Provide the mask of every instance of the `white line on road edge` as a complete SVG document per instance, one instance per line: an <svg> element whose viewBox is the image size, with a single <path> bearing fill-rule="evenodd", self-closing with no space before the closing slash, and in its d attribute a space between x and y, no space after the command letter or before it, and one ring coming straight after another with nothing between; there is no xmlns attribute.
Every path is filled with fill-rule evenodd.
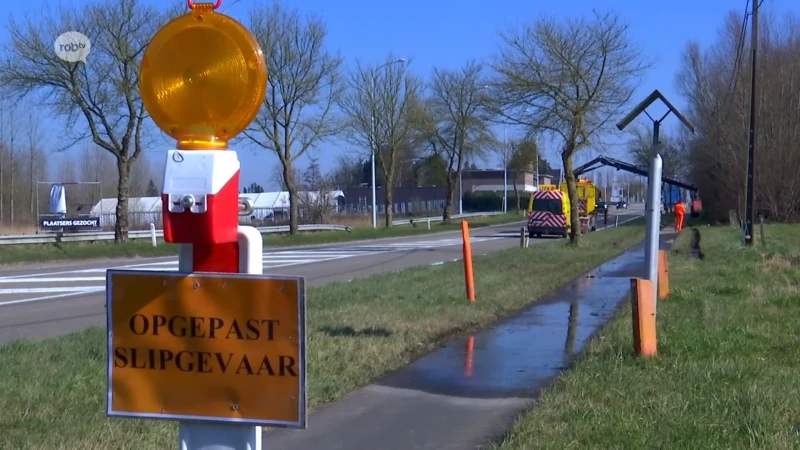
<svg viewBox="0 0 800 450"><path fill-rule="evenodd" d="M630 219L625 220L618 223L618 225L623 225L621 224L627 223L640 218L644 217L644 214L637 216ZM607 226L602 229L614 228L616 228L612 226Z"/></svg>
<svg viewBox="0 0 800 450"><path fill-rule="evenodd" d="M67 297L104 291L106 287L102 287L98 288L88 289L83 292L74 292L62 294L39 297L34 298L17 300L5 301L0 302L0 307L6 306L10 306L20 304L30 303L39 301L48 300Z"/></svg>
<svg viewBox="0 0 800 450"><path fill-rule="evenodd" d="M55 287L51 288L29 288L7 289L0 289L0 295L19 294L35 294L57 292L81 292L90 291L97 288L91 287Z"/></svg>
<svg viewBox="0 0 800 450"><path fill-rule="evenodd" d="M104 277L58 277L56 278L36 278L35 280L27 279L0 279L0 284L15 283L30 283L34 282L37 284L42 283L65 282L75 282L84 281L82 282L93 281L91 282L98 281L103 282L107 279Z"/></svg>

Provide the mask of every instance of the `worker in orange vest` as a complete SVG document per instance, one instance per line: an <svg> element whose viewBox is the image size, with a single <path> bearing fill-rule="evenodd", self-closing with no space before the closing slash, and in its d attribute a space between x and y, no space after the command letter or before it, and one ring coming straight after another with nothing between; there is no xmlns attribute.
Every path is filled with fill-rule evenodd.
<svg viewBox="0 0 800 450"><path fill-rule="evenodd" d="M685 206L679 200L675 205L674 209L675 217L675 231L679 232L683 228L685 212Z"/></svg>

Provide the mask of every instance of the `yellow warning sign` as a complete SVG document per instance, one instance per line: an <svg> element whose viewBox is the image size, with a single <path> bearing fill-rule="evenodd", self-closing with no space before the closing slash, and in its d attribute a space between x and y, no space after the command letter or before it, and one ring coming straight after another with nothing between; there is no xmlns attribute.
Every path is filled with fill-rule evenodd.
<svg viewBox="0 0 800 450"><path fill-rule="evenodd" d="M305 290L303 278L261 275L108 270L107 275L108 362L108 415L115 416L242 423L279 427L305 428L306 416L305 313Z"/></svg>

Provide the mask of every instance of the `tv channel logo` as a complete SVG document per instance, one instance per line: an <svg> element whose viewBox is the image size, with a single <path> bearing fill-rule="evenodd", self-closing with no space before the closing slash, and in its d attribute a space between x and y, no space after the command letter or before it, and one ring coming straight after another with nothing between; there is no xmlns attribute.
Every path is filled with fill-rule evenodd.
<svg viewBox="0 0 800 450"><path fill-rule="evenodd" d="M63 60L74 63L80 61L85 63L91 48L91 43L88 37L79 32L74 31L70 31L59 35L54 44L54 48L57 56Z"/></svg>

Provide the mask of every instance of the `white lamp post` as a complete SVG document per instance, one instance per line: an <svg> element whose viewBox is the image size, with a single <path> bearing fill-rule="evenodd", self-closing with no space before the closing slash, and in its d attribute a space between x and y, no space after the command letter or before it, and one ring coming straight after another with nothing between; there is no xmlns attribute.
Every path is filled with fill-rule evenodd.
<svg viewBox="0 0 800 450"><path fill-rule="evenodd" d="M375 148L372 149L371 162L372 201L372 222L373 228L377 228L377 217L376 194L376 154L378 150L377 142L374 141ZM392 64L403 63L407 60L404 57L397 60L382 64L376 68L372 78L372 97L374 101L377 81L377 71ZM372 139L375 141L377 133L375 127L375 114L374 116L375 104L371 108Z"/></svg>
<svg viewBox="0 0 800 450"><path fill-rule="evenodd" d="M504 124L504 141L503 162L504 178L503 199L503 203L502 212L507 214L507 194L508 190L507 171L507 154L508 150L507 128L507 124Z"/></svg>

